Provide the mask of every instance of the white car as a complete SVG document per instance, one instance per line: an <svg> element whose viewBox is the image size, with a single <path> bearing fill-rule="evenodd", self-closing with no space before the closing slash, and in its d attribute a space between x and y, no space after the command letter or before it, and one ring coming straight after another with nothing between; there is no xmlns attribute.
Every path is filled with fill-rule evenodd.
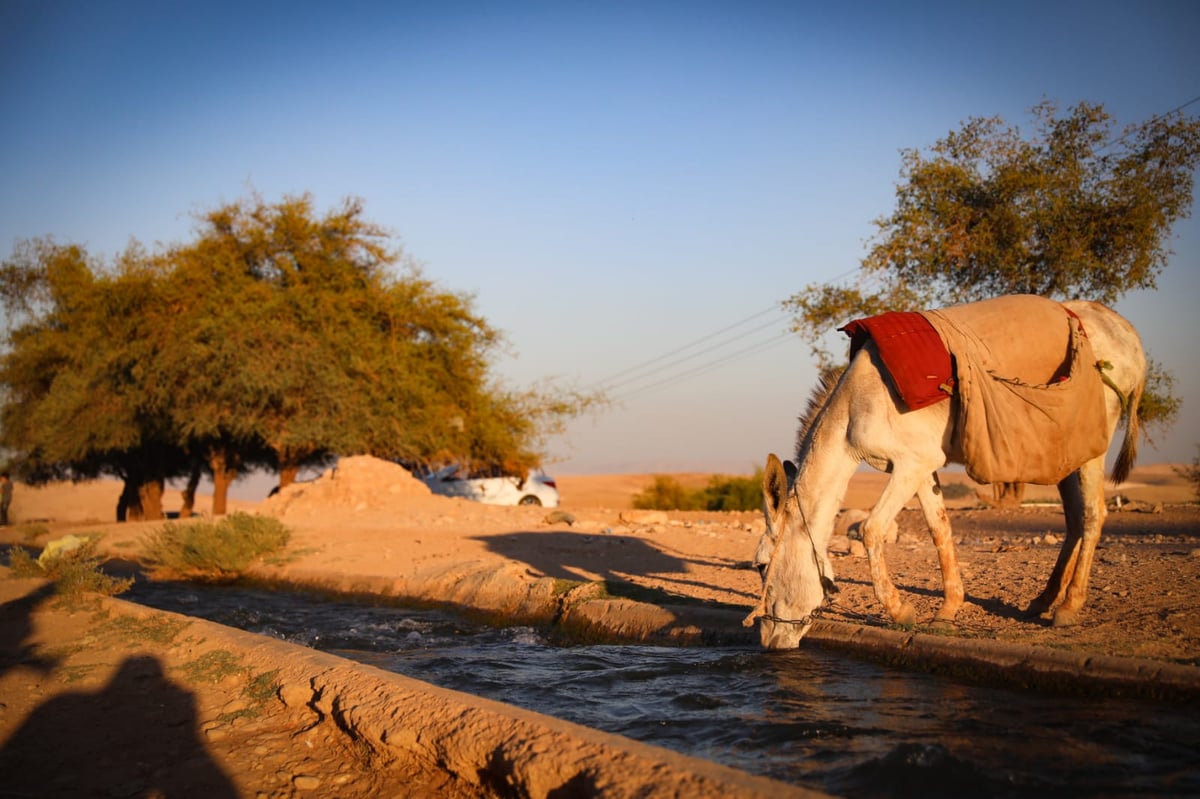
<svg viewBox="0 0 1200 799"><path fill-rule="evenodd" d="M455 465L435 471L422 479L433 493L445 496L463 498L488 504L505 505L539 505L547 507L557 507L559 503L559 494L554 480L539 470L531 470L524 479L514 475L504 476L472 477L465 468Z"/></svg>

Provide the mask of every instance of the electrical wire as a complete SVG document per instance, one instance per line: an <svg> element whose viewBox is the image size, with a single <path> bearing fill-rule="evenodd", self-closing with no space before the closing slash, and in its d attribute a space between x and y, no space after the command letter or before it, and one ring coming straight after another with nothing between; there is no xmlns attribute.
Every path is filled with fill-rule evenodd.
<svg viewBox="0 0 1200 799"><path fill-rule="evenodd" d="M766 322L731 336L724 335L783 308L781 303L771 305L731 324L692 340L669 351L621 370L592 384L590 388L607 391L634 386L613 398L619 401L628 400L704 374L733 359L762 352L778 346L793 336L789 330L736 351L672 374L661 376L663 372L720 350L738 341L784 321L789 314L777 314ZM861 274L862 269L860 265L832 277L825 283L836 284ZM1199 95L1158 116L1169 116L1200 102ZM882 275L874 274L867 277L867 284L876 284L882 281ZM709 346L686 355L690 350L720 337L724 337ZM1127 137L1128 133L1103 147L1114 146ZM654 382L639 386L634 384L658 377Z"/></svg>
<svg viewBox="0 0 1200 799"><path fill-rule="evenodd" d="M625 401L664 388L668 387L709 372L730 360L764 352L792 340L793 334L788 331L784 331L764 340L755 343L717 359L697 366L679 373L669 375L656 382L635 388L628 392L614 397L615 401Z"/></svg>
<svg viewBox="0 0 1200 799"><path fill-rule="evenodd" d="M640 371L622 380L604 384L605 389L611 391L650 377L654 377L671 368L719 350L734 342L752 335L768 328L777 326L787 318L787 314L781 314L763 324L724 339L703 349L660 365L648 374ZM660 356L654 363L661 361L665 356Z"/></svg>
<svg viewBox="0 0 1200 799"><path fill-rule="evenodd" d="M595 382L591 387L596 388L611 387L616 379L657 363L714 338L720 335L761 317L766 314L779 309L780 305L776 303L745 318L724 327L718 330L695 339L665 353L622 370L604 379Z"/></svg>

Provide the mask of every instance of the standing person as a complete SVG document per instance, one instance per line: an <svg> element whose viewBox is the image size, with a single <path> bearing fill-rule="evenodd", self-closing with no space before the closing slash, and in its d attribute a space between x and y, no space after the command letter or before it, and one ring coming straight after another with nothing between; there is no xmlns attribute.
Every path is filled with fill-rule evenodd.
<svg viewBox="0 0 1200 799"><path fill-rule="evenodd" d="M9 508L11 504L13 493L13 486L9 474L6 470L5 472L0 473L0 526L6 526L9 524L8 515Z"/></svg>

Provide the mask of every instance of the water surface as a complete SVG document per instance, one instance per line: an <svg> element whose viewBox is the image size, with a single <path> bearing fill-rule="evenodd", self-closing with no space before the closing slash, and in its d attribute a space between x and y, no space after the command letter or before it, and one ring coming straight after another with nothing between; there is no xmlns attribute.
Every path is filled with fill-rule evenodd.
<svg viewBox="0 0 1200 799"><path fill-rule="evenodd" d="M934 676L897 671L815 647L780 654L739 647L556 646L531 627L489 629L442 612L330 602L301 595L254 590L138 583L125 598L311 647L435 684L515 705L780 780L840 794L869 797L931 796L1020 797L1038 794L1061 796L1200 796L1200 719L1194 708L1110 698L1085 699L966 684Z"/></svg>

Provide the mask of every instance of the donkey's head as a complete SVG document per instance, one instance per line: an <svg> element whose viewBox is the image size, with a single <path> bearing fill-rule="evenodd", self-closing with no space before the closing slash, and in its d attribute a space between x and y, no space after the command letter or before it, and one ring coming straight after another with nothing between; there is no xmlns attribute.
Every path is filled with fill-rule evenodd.
<svg viewBox="0 0 1200 799"><path fill-rule="evenodd" d="M773 649L795 648L812 625L814 612L824 604L828 593L832 588L831 581L822 573L821 558L815 547L794 486L797 470L790 462L784 464L772 453L768 458L763 480L765 530L754 557L754 563L762 578L762 596L757 607L744 622L749 627L757 618L760 622L760 640L764 648Z"/></svg>

